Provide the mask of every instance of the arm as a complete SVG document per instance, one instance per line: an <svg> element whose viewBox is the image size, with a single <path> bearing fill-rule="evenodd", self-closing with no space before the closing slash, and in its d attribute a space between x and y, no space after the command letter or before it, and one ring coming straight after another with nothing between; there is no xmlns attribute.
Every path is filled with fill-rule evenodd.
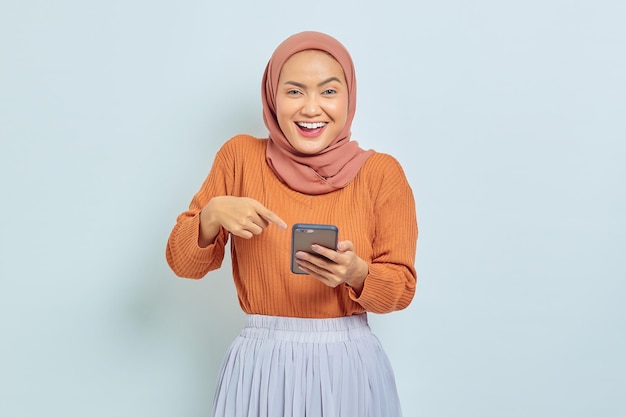
<svg viewBox="0 0 626 417"><path fill-rule="evenodd" d="M350 298L362 305L366 310L376 313L385 313L406 308L413 299L417 279L417 275L414 267L418 233L414 196L402 168L394 158L387 162L376 172L382 172L380 181L372 195L373 200L376 231L372 245L373 249L372 257L368 262L368 273L360 293L350 288Z"/></svg>
<svg viewBox="0 0 626 417"><path fill-rule="evenodd" d="M353 243L347 240L338 243L337 251L316 245L311 246L314 251L324 256L322 259L303 252L296 253L299 267L326 285L334 288L343 284L347 284L350 298L361 305L365 310L377 313L385 313L406 308L414 296L417 275L414 268L417 234L417 224L413 194L402 169L395 159L387 156L378 160L368 171L374 173L369 193L373 203L372 213L374 217L375 233L372 245L372 252L368 261L360 257L355 251Z"/></svg>
<svg viewBox="0 0 626 417"><path fill-rule="evenodd" d="M232 181L232 167L229 172L228 163L222 154L224 150L220 150L216 157L210 172L199 190L193 198L187 211L180 214L169 237L166 248L166 259L170 267L177 276L200 279L210 271L220 267L224 256L224 250L228 237L228 232L221 227L217 228L213 236L201 235L201 222L202 210L214 196L228 195ZM214 233L209 230L208 234Z"/></svg>
<svg viewBox="0 0 626 417"><path fill-rule="evenodd" d="M229 235L249 239L262 233L265 228L273 224L285 229L287 226L281 218L254 199L239 196L234 185L237 169L234 162L242 147L242 141L228 141L218 153L211 171L199 191L194 197L188 210L180 215L168 241L166 252L167 263L178 276L200 279L210 271L220 267L223 259L225 246Z"/></svg>

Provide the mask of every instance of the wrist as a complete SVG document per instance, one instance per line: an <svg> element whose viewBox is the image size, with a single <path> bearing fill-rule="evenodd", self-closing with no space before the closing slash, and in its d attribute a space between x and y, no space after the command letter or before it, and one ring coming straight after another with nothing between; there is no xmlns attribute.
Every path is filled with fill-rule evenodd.
<svg viewBox="0 0 626 417"><path fill-rule="evenodd" d="M210 209L205 208L200 212L199 221L199 232L198 243L200 247L205 247L213 243L219 232L221 226L214 218Z"/></svg>
<svg viewBox="0 0 626 417"><path fill-rule="evenodd" d="M352 288L356 292L360 294L364 286L365 280L369 273L368 264L363 260L359 258L359 265L356 272L350 279L346 281L346 285Z"/></svg>

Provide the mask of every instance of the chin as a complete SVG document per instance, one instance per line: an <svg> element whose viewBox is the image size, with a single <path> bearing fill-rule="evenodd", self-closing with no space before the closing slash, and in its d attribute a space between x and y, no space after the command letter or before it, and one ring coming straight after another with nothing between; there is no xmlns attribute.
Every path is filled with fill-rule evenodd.
<svg viewBox="0 0 626 417"><path fill-rule="evenodd" d="M313 155L318 153L325 149L325 147L321 146L310 146L312 145L305 146L307 145L303 146L299 145L301 146L294 146L295 149L302 154Z"/></svg>
<svg viewBox="0 0 626 417"><path fill-rule="evenodd" d="M311 155L316 154L322 151L327 148L331 141L327 141L323 139L318 138L315 140L308 138L298 138L295 140L287 139L295 149L299 152L303 154Z"/></svg>

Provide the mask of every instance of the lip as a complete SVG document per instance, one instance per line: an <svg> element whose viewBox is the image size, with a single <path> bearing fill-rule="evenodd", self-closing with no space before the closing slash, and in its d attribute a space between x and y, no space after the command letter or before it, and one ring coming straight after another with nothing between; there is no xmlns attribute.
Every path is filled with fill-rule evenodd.
<svg viewBox="0 0 626 417"><path fill-rule="evenodd" d="M322 127L314 129L310 129L306 130L301 128L297 123L294 123L300 135L307 138L315 138L321 135L325 129L328 125L328 123L327 123Z"/></svg>

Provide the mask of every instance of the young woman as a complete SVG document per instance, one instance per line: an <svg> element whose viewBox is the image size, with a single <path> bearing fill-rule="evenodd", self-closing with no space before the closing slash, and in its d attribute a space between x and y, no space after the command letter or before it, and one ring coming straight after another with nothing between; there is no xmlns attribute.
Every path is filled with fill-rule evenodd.
<svg viewBox="0 0 626 417"><path fill-rule="evenodd" d="M356 81L352 59L343 45L330 36L316 32L304 32L291 36L277 47L266 68L262 83L263 117L270 134L265 140L242 134L227 141L217 154L209 174L186 211L179 215L165 249L168 263L178 276L198 279L221 266L226 244L230 237L233 276L241 306L249 321L227 354L220 373L214 406L214 416L400 417L401 413L392 370L383 349L367 324L367 312L386 313L405 308L413 298L416 282L414 264L417 236L414 196L399 163L389 155L361 149L349 136L356 107ZM298 251L297 266L304 275L292 273L290 266L291 231L287 227L297 223L335 224L340 232L336 250L315 245L311 249L320 256Z"/></svg>

